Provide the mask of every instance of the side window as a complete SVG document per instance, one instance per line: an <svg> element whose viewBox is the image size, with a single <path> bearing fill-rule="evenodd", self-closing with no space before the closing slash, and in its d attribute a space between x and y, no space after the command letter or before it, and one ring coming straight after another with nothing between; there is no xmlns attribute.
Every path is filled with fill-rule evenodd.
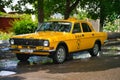
<svg viewBox="0 0 120 80"><path fill-rule="evenodd" d="M82 23L82 26L83 32L91 32L91 30L88 24L84 23Z"/></svg>
<svg viewBox="0 0 120 80"><path fill-rule="evenodd" d="M80 24L78 23L76 23L74 24L73 33L80 33L81 31Z"/></svg>

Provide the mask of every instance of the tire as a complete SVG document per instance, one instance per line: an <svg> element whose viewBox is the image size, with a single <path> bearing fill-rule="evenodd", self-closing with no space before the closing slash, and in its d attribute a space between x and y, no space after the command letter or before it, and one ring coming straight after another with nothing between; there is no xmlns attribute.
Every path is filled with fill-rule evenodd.
<svg viewBox="0 0 120 80"><path fill-rule="evenodd" d="M89 52L92 57L97 56L100 50L100 45L97 43L95 43L94 46Z"/></svg>
<svg viewBox="0 0 120 80"><path fill-rule="evenodd" d="M29 60L29 55L25 54L16 54L17 59L21 61L19 62L27 62L28 58Z"/></svg>
<svg viewBox="0 0 120 80"><path fill-rule="evenodd" d="M64 46L58 46L58 48L57 48L55 53L53 54L52 59L53 57L53 62L59 64L63 63L66 59L66 51Z"/></svg>

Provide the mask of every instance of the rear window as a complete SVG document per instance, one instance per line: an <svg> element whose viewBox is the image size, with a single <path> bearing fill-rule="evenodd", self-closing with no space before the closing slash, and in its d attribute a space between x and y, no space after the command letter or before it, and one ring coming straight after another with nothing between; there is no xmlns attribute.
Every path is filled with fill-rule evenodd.
<svg viewBox="0 0 120 80"><path fill-rule="evenodd" d="M83 32L91 32L92 31L87 23L81 23L82 25Z"/></svg>

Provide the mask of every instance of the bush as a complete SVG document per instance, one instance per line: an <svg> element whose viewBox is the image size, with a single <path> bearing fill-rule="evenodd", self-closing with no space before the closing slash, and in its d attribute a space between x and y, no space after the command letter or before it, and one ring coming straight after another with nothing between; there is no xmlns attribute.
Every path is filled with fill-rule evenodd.
<svg viewBox="0 0 120 80"><path fill-rule="evenodd" d="M106 23L106 25L104 27L104 31L109 32L114 32L118 30L118 25L116 24L114 24L110 22Z"/></svg>
<svg viewBox="0 0 120 80"><path fill-rule="evenodd" d="M0 16L4 13L0 12Z"/></svg>
<svg viewBox="0 0 120 80"><path fill-rule="evenodd" d="M12 35L13 37L14 33L9 33L1 32L0 30L0 40L8 40Z"/></svg>
<svg viewBox="0 0 120 80"><path fill-rule="evenodd" d="M37 22L34 22L30 19L32 18L22 18L21 20L17 20L12 23L13 28L12 29L13 31L16 35L21 34L31 33L35 32L35 31L37 27Z"/></svg>

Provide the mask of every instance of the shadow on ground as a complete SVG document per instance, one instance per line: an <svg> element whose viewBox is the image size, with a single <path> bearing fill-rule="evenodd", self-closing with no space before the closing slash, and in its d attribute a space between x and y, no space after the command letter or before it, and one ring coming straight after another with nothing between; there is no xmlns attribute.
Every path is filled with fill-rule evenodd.
<svg viewBox="0 0 120 80"><path fill-rule="evenodd" d="M25 78L17 76L12 76L14 77L6 77L0 78L0 80L24 80Z"/></svg>
<svg viewBox="0 0 120 80"><path fill-rule="evenodd" d="M36 65L38 64L31 66L27 64L19 64L17 71L19 74L24 73L31 72L35 72L41 70L47 70L48 73L56 74L57 73L63 73L78 72L89 72L98 71L102 71L106 70L120 67L120 61L119 63L120 59L120 55L115 55L117 56L110 56L98 57L83 59L74 60L68 61L63 64L48 64L50 63L46 64L42 64Z"/></svg>

